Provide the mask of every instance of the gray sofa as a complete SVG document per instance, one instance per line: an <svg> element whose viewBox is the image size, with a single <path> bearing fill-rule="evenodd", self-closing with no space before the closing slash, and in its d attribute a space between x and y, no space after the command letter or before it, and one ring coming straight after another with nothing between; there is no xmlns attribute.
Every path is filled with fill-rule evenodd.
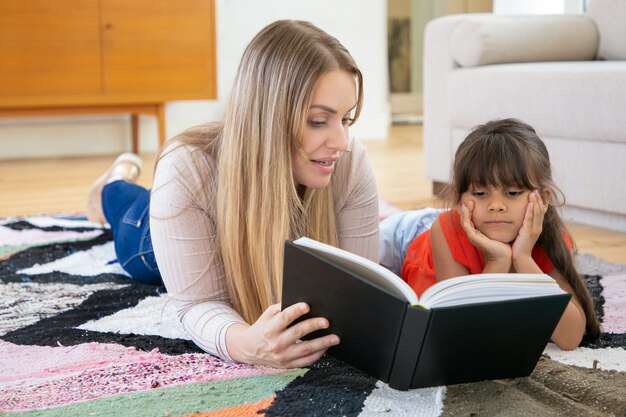
<svg viewBox="0 0 626 417"><path fill-rule="evenodd" d="M550 151L556 181L566 196L566 206L561 210L565 220L626 232L626 0L591 0L584 15L559 15L509 16L486 14L453 15L432 20L426 27L424 50L424 136L425 174L435 183L447 183L454 152L472 126L497 118L516 117L534 126Z"/></svg>

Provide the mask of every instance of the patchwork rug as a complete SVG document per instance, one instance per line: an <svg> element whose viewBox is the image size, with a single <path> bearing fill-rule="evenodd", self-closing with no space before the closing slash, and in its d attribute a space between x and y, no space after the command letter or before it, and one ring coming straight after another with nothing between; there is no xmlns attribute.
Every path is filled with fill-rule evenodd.
<svg viewBox="0 0 626 417"><path fill-rule="evenodd" d="M277 416L353 416L564 415L625 415L626 407L626 266L607 263L588 255L577 258L592 291L603 326L602 338L594 343L585 342L573 352L564 352L550 344L531 377L398 392L328 355L309 368L285 370L228 363L200 351L185 334L163 288L132 282L116 261L110 232L77 216L38 216L0 220L0 414L15 416L234 416L256 415Z"/></svg>

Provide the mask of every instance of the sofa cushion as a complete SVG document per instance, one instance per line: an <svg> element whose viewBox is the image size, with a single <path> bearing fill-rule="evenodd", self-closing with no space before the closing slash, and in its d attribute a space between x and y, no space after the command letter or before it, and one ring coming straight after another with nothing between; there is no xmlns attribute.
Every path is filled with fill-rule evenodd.
<svg viewBox="0 0 626 417"><path fill-rule="evenodd" d="M600 41L598 54L598 58L609 60L626 60L626 0L591 0L586 11L586 15L595 21L600 35Z"/></svg>
<svg viewBox="0 0 626 417"><path fill-rule="evenodd" d="M448 99L451 123L455 127L469 128L495 118L514 117L524 120L546 135L574 139L626 143L626 119L623 115L626 104L626 61L588 61L574 62L506 64L456 69L448 75Z"/></svg>
<svg viewBox="0 0 626 417"><path fill-rule="evenodd" d="M626 175L626 145L615 142L606 142L588 141L569 139L559 135L555 137L544 133L541 129L537 128L537 132L545 143L548 149L553 170L553 180L565 195L566 205L600 212L618 214L626 217L626 193L621 192L624 188L624 179ZM451 133L453 150L457 148L468 133L468 129L453 128ZM616 230L626 230L623 226ZM626 220L622 217L622 223Z"/></svg>
<svg viewBox="0 0 626 417"><path fill-rule="evenodd" d="M548 61L592 60L596 56L599 36L595 23L585 16L568 15L542 16L510 16L486 14L469 15L459 23L452 33L450 43L452 57L458 65L465 67L502 63Z"/></svg>

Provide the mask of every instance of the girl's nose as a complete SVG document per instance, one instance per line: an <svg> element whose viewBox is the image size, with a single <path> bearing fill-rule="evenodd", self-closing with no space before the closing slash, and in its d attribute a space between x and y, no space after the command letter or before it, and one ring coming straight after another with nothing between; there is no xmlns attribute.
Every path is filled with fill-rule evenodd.
<svg viewBox="0 0 626 417"><path fill-rule="evenodd" d="M488 208L490 212L505 212L506 210L506 205L499 199L495 199L495 198L490 200Z"/></svg>

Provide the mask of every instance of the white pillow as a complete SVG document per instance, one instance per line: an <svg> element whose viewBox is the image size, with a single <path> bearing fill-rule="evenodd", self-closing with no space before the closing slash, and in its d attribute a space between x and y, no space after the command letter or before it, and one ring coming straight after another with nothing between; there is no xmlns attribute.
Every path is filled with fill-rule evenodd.
<svg viewBox="0 0 626 417"><path fill-rule="evenodd" d="M457 25L452 34L450 48L452 57L460 66L467 67L503 63L549 61L572 61L593 60L596 56L599 39L598 31L594 22L586 16L576 15L518 15L510 16L487 14L470 14Z"/></svg>

